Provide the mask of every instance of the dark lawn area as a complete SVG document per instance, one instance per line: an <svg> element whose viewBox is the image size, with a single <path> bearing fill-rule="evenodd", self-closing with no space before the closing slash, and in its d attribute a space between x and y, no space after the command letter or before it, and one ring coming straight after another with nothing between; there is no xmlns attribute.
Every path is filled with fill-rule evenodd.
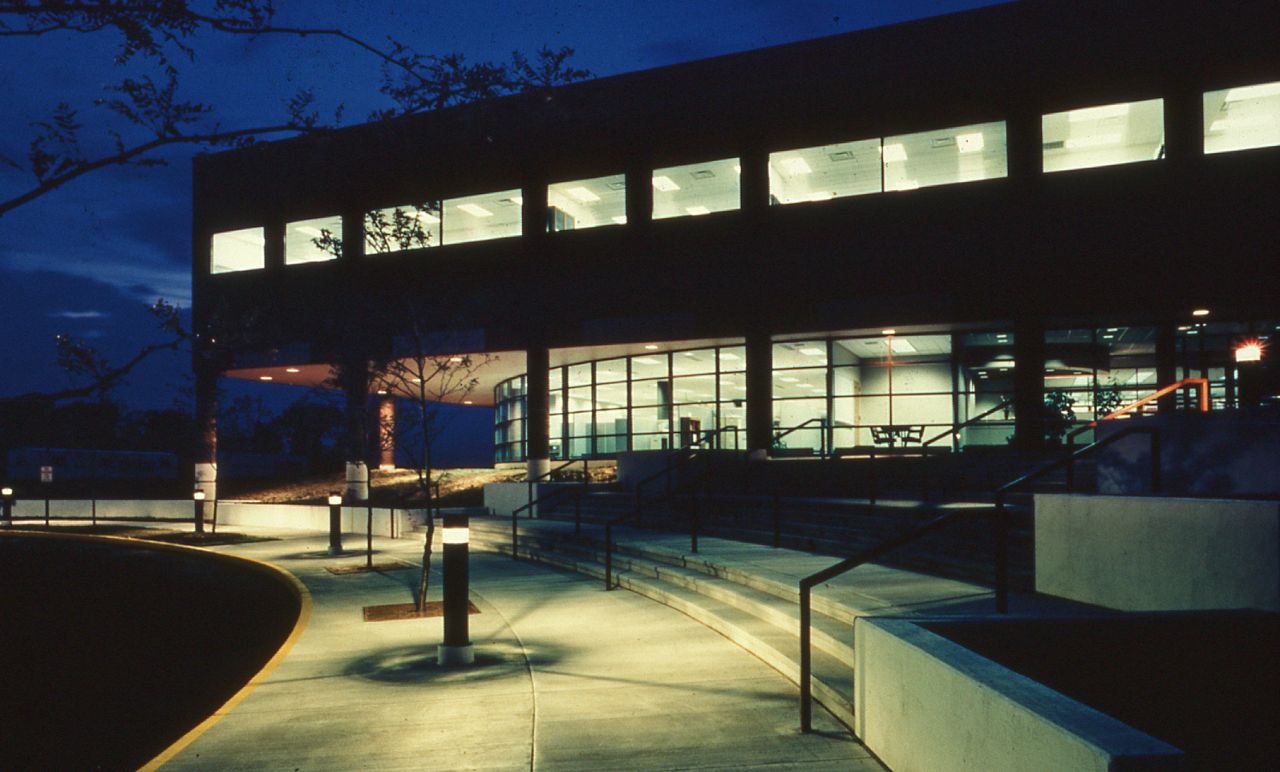
<svg viewBox="0 0 1280 772"><path fill-rule="evenodd" d="M198 554L113 543L0 534L0 674L0 769L137 768L214 712L260 669L288 636L300 611L298 597L285 583L258 570Z"/></svg>
<svg viewBox="0 0 1280 772"><path fill-rule="evenodd" d="M1196 770L1276 770L1276 743L1280 733L1280 615L1257 612L1203 612L1100 619L931 622L922 626L1013 670L1187 752Z"/></svg>

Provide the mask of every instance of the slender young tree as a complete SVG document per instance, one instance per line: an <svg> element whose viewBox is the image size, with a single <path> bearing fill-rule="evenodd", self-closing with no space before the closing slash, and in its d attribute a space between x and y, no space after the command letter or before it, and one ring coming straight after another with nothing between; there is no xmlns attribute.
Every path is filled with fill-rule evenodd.
<svg viewBox="0 0 1280 772"><path fill-rule="evenodd" d="M410 448L416 475L416 497L425 507L427 528L416 606L420 612L424 607L429 584L429 573L441 479L437 476L431 446L447 427L450 414L441 408L445 403L463 403L479 384L478 373L496 359L493 355L465 353L432 353L441 350L440 345L419 320L411 318L406 337L411 345L411 354L390 359L378 367L375 390L397 399L400 409L394 427L382 427L378 435L392 442L399 440Z"/></svg>

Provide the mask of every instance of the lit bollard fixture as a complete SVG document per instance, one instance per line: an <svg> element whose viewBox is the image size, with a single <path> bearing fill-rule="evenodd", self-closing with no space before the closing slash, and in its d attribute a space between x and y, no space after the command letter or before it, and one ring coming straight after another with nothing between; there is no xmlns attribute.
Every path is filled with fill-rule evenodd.
<svg viewBox="0 0 1280 772"><path fill-rule="evenodd" d="M343 501L341 493L333 492L328 496L329 512L329 543L328 554L333 555L340 555L343 549L341 538L341 506Z"/></svg>
<svg viewBox="0 0 1280 772"><path fill-rule="evenodd" d="M3 521L6 526L11 526L13 519L12 511L14 488L7 486L0 488L0 496L3 500Z"/></svg>
<svg viewBox="0 0 1280 772"><path fill-rule="evenodd" d="M468 665L474 663L474 648L469 638L469 535L468 518L465 513L450 513L444 515L442 540L443 544L443 620L444 642L437 650L437 661L439 665Z"/></svg>
<svg viewBox="0 0 1280 772"><path fill-rule="evenodd" d="M206 496L205 492L198 488L193 491L193 515L194 529L196 533L203 533L203 506Z"/></svg>

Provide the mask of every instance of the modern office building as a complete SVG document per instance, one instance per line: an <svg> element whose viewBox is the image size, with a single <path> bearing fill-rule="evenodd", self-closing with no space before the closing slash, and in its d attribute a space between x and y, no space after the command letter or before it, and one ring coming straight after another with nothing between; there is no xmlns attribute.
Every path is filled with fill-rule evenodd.
<svg viewBox="0 0 1280 772"><path fill-rule="evenodd" d="M467 400L495 407L495 457L544 469L550 458L596 457L704 443L780 455L927 442L955 453L979 445L1037 447L1060 408L1085 421L1185 377L1207 378L1214 410L1258 401L1258 363L1246 361L1280 330L1280 305L1274 277L1280 258L1280 8L1275 2L1027 1L624 75L197 158L193 263L200 411L208 420L217 376L318 385L332 366L419 354L496 354ZM348 395L365 401L365 379L351 378ZM1180 398L1165 398L1150 409L1177 409Z"/></svg>

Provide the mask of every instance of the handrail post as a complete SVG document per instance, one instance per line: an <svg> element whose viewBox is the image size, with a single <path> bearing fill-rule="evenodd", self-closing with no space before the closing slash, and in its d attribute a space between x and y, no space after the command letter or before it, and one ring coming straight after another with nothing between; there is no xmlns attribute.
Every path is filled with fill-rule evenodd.
<svg viewBox="0 0 1280 772"><path fill-rule="evenodd" d="M612 574L612 547L613 543L612 536L612 523L606 522L605 527L605 590L609 591L613 589Z"/></svg>
<svg viewBox="0 0 1280 772"><path fill-rule="evenodd" d="M514 560L518 560L518 548L517 525L517 509L513 509L511 515L512 558ZM430 519L431 515L429 508L426 514Z"/></svg>
<svg viewBox="0 0 1280 772"><path fill-rule="evenodd" d="M779 494L773 493L773 505L772 509L773 519L773 546L779 549L781 540L781 506Z"/></svg>
<svg viewBox="0 0 1280 772"><path fill-rule="evenodd" d="M695 490L693 494L693 508L690 528L691 552L695 554L698 553L698 534L700 522L701 498L700 492Z"/></svg>
<svg viewBox="0 0 1280 772"><path fill-rule="evenodd" d="M811 592L810 587L802 581L799 588L800 600L800 708L801 730L806 733L811 731L812 714L811 707L811 667L810 632Z"/></svg>
<svg viewBox="0 0 1280 772"><path fill-rule="evenodd" d="M870 451L869 460L870 477L869 486L869 504L873 509L876 504L878 482L876 450L873 446Z"/></svg>
<svg viewBox="0 0 1280 772"><path fill-rule="evenodd" d="M1151 427L1150 433L1151 447L1150 453L1152 466L1151 471L1151 487L1152 493L1160 493L1162 485L1161 453L1160 433L1158 427Z"/></svg>
<svg viewBox="0 0 1280 772"><path fill-rule="evenodd" d="M582 494L580 491L575 497L575 537L580 536L581 534L581 510Z"/></svg>
<svg viewBox="0 0 1280 772"><path fill-rule="evenodd" d="M1009 519L1005 502L1005 495L1002 491L996 494L995 509L996 569L996 599L997 613L1004 614L1008 613L1009 593L1009 579L1008 575L1009 565Z"/></svg>

